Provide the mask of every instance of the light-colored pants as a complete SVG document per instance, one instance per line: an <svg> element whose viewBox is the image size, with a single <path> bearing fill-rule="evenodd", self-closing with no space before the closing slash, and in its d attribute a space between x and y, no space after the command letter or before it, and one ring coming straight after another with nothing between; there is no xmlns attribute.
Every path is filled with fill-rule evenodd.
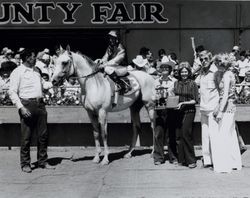
<svg viewBox="0 0 250 198"><path fill-rule="evenodd" d="M115 73L119 76L123 76L128 73L127 67L123 66L118 66L114 65L116 66L106 66L104 67L104 71L109 75L110 75L114 72L117 72Z"/></svg>
<svg viewBox="0 0 250 198"><path fill-rule="evenodd" d="M110 66L106 66L104 69L105 72L109 75L110 75L116 70L115 67Z"/></svg>
<svg viewBox="0 0 250 198"><path fill-rule="evenodd" d="M223 113L223 116L221 122L219 122L219 129L218 133L214 134L213 139L214 140L212 145L213 163L215 172L220 172L224 173L227 172L231 172L233 168L234 169L240 170L242 166L241 157L238 141L236 132L235 127L235 113L233 112L230 113L226 112L227 113Z"/></svg>
<svg viewBox="0 0 250 198"><path fill-rule="evenodd" d="M201 111L201 119L202 137L202 152L204 163L204 165L211 165L212 163L212 152L211 143L213 140L213 134L217 132L218 132L218 124L215 120L213 116L213 112L209 112Z"/></svg>

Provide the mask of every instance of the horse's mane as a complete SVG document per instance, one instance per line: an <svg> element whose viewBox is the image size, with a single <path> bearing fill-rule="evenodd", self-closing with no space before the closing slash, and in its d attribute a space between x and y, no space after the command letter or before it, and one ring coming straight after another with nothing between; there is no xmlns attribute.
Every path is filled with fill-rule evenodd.
<svg viewBox="0 0 250 198"><path fill-rule="evenodd" d="M79 55L85 59L91 66L92 67L95 69L97 69L98 66L91 58L84 54L77 54Z"/></svg>

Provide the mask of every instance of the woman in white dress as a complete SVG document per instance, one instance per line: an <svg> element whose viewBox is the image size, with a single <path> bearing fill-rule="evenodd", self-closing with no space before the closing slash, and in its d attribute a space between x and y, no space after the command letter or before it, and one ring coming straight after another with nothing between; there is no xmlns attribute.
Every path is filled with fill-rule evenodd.
<svg viewBox="0 0 250 198"><path fill-rule="evenodd" d="M214 140L211 144L212 150L212 155L214 170L215 172L224 173L228 173L234 170L239 170L242 168L242 164L240 151L236 132L235 127L235 114L236 110L235 101L235 79L234 75L230 70L233 64L234 59L228 54L220 54L215 57L215 63L219 69L215 74L214 78L215 84L219 92L220 97L220 101L217 109L214 113L215 120L218 122L218 132L213 134L214 136Z"/></svg>

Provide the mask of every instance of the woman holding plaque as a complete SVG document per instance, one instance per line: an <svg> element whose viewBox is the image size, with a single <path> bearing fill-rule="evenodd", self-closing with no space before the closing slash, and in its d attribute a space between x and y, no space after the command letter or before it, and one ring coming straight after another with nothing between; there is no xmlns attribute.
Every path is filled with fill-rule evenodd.
<svg viewBox="0 0 250 198"><path fill-rule="evenodd" d="M174 87L174 94L179 96L179 103L177 107L178 111L178 119L176 119L177 123L177 133L179 137L178 152L178 161L180 165L184 165L190 168L196 168L196 160L194 150L192 127L195 116L196 109L195 106L198 100L198 88L195 82L191 78L192 75L191 68L188 62L181 62L179 68L179 79L175 82Z"/></svg>

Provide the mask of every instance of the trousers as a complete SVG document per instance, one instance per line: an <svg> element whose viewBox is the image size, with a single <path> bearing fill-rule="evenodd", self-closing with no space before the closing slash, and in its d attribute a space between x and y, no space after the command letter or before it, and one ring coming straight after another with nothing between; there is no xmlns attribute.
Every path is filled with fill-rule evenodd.
<svg viewBox="0 0 250 198"><path fill-rule="evenodd" d="M48 137L47 124L47 113L44 102L43 101L29 100L24 99L26 100L21 100L21 101L25 108L26 108L31 112L31 116L27 118L23 117L19 111L21 126L21 140L20 155L20 159L21 167L25 166L26 165L30 165L31 162L30 153L31 137L36 131L37 135L37 157L38 163L39 165L43 165L46 161L48 157L47 154Z"/></svg>
<svg viewBox="0 0 250 198"><path fill-rule="evenodd" d="M178 123L177 128L177 130L179 135L178 154L179 160L178 158L179 163L185 164L187 165L191 164L196 163L195 152L194 152L193 133L193 123L195 116L195 111L191 112L185 111L179 111L179 115L180 119L178 119L180 122L180 126Z"/></svg>
<svg viewBox="0 0 250 198"><path fill-rule="evenodd" d="M168 132L168 149L169 161L177 160L178 156L177 156L176 127L176 115L177 111L172 109L168 109L167 111L158 111L157 113L158 115L156 119L156 125L154 137L154 152L153 157L154 155L154 161L164 162L164 149L166 133Z"/></svg>
<svg viewBox="0 0 250 198"><path fill-rule="evenodd" d="M201 119L202 137L202 152L204 163L204 165L212 165L212 150L211 145L213 140L214 134L218 133L218 124L215 120L213 116L213 112L209 112L201 111Z"/></svg>

